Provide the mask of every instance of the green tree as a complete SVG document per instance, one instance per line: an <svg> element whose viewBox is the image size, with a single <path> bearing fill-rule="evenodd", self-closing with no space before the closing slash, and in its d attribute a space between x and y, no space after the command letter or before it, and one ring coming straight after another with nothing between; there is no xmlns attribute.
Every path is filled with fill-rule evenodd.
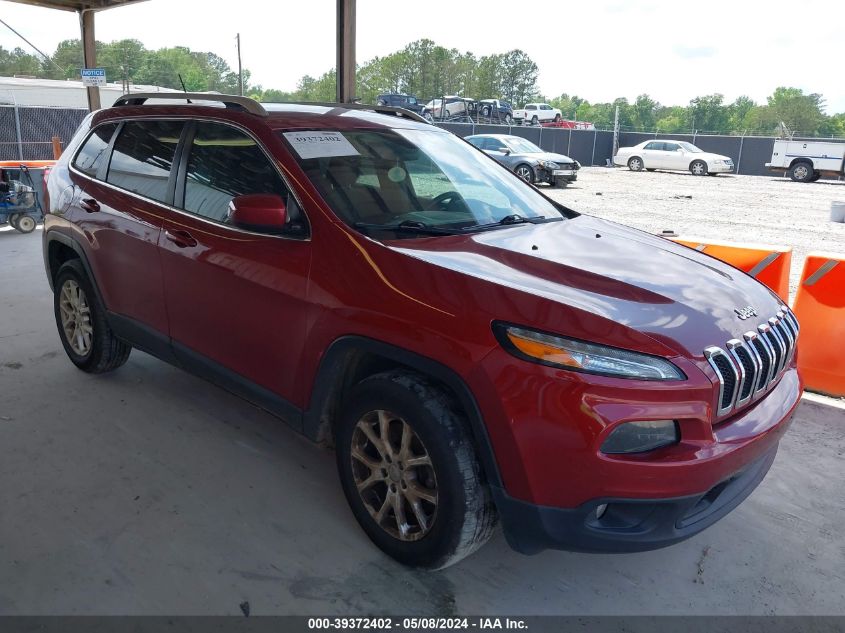
<svg viewBox="0 0 845 633"><path fill-rule="evenodd" d="M824 100L821 94L813 94L805 95L801 89L784 87L778 87L771 96L767 98L769 108L778 121L782 121L795 133L799 133L803 135L813 135L819 132L820 128L826 117L823 111Z"/></svg>
<svg viewBox="0 0 845 633"><path fill-rule="evenodd" d="M650 131L655 129L656 119L656 112L660 106L659 104L646 94L640 94L637 98L632 106L630 106L630 115L633 127L639 130L646 131Z"/></svg>
<svg viewBox="0 0 845 633"><path fill-rule="evenodd" d="M728 110L723 104L724 96L719 93L693 98L687 110L687 122L689 131L710 132L726 132L729 127L729 115Z"/></svg>

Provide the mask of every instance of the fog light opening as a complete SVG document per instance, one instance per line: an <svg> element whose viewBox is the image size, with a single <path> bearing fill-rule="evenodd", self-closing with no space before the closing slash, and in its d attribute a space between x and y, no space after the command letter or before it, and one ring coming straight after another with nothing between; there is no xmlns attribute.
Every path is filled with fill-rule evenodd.
<svg viewBox="0 0 845 633"><path fill-rule="evenodd" d="M615 427L602 444L601 451L606 454L619 454L647 452L679 442L680 438L679 424L674 420L655 420L653 421L633 421L620 424Z"/></svg>

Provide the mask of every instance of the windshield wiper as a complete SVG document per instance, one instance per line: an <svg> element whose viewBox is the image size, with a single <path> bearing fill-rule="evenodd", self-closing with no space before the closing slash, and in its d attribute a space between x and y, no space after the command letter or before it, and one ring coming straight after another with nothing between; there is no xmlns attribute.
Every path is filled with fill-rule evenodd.
<svg viewBox="0 0 845 633"><path fill-rule="evenodd" d="M517 214L512 214L504 217L496 222L467 227L463 230L468 231L473 231L525 223L538 224L549 222L559 221L563 219L562 217L554 217L548 218L544 216L539 216L527 218Z"/></svg>
<svg viewBox="0 0 845 633"><path fill-rule="evenodd" d="M461 234L462 230L432 226L420 221L409 220L405 220L397 224L379 224L358 222L353 225L356 228L367 230L382 230L423 234L436 235L454 235Z"/></svg>

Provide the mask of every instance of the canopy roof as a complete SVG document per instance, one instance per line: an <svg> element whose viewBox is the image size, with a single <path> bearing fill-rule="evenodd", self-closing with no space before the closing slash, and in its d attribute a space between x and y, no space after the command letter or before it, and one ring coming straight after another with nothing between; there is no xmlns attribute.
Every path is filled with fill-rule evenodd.
<svg viewBox="0 0 845 633"><path fill-rule="evenodd" d="M18 3L70 11L97 10L101 10L118 7L145 1L146 0L9 0Z"/></svg>

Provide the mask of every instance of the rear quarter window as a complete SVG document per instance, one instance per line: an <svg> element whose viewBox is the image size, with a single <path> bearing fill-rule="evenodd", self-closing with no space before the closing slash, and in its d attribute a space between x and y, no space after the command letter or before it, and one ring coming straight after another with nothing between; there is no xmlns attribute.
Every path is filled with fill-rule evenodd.
<svg viewBox="0 0 845 633"><path fill-rule="evenodd" d="M110 141L116 127L116 123L108 123L97 127L84 142L73 161L72 165L81 172L91 177L96 177L98 171L100 167L105 161Z"/></svg>

